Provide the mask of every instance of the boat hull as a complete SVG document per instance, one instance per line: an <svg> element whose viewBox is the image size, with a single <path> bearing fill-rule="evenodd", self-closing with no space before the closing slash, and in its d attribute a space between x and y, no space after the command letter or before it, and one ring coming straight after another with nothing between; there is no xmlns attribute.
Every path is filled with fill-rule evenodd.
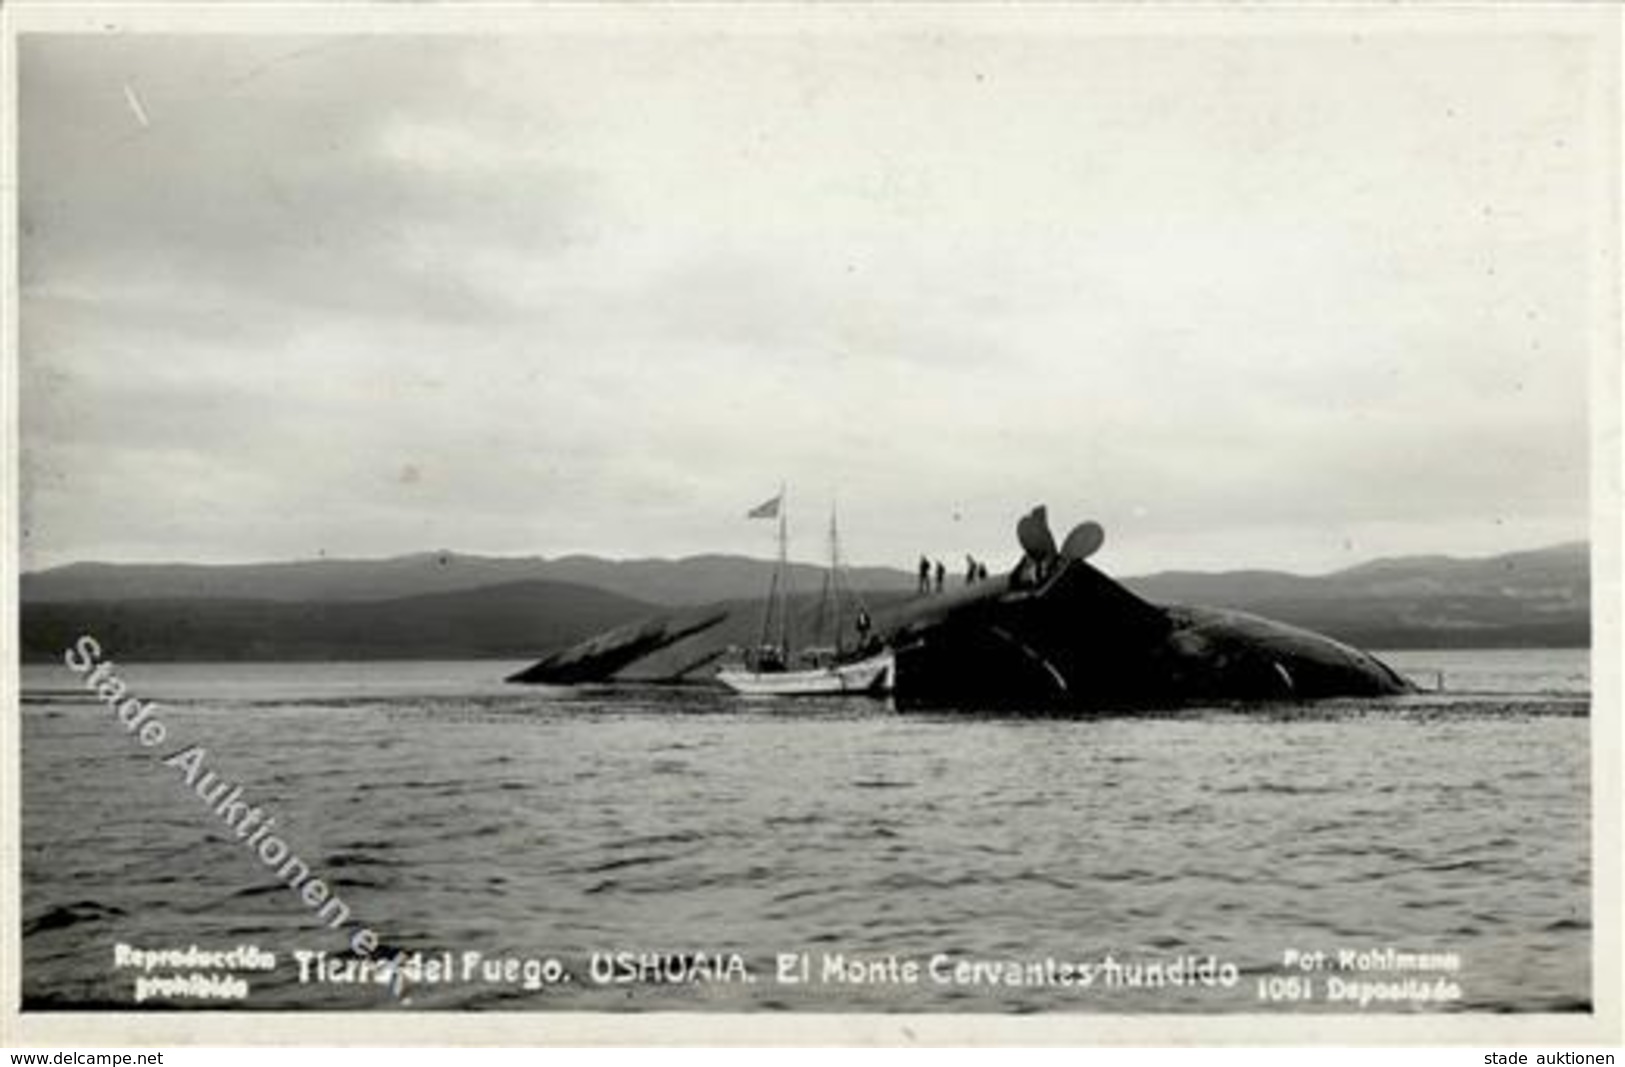
<svg viewBox="0 0 1625 1067"><path fill-rule="evenodd" d="M887 693L892 689L894 666L892 654L887 653L855 662L807 670L758 672L742 669L722 669L716 677L722 684L740 695L772 697L851 695Z"/></svg>

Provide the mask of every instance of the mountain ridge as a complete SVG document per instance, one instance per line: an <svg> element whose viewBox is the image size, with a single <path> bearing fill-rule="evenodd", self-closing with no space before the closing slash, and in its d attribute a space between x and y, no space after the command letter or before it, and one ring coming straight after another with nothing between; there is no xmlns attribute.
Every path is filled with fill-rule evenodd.
<svg viewBox="0 0 1625 1067"><path fill-rule="evenodd" d="M525 580L554 580L587 584L654 603L677 606L759 596L776 563L772 560L727 553L617 559L576 552L560 556L493 556L438 550L372 558L323 558L232 564L80 561L21 574L19 596L25 602L193 597L205 599L326 600L376 600L470 589ZM1461 571L1522 561L1540 563L1587 556L1589 547L1583 540L1481 557L1434 555L1383 557L1318 575L1256 567L1222 571L1177 569L1119 578L1126 585L1151 589L1176 583L1202 585L1217 581L1295 584L1335 581L1376 574L1389 575L1420 567ZM915 580L913 572L880 564L844 569L854 587L870 590L912 590ZM803 589L822 581L822 565L792 561L792 579ZM662 576L660 571L688 571L682 579Z"/></svg>
<svg viewBox="0 0 1625 1067"><path fill-rule="evenodd" d="M524 580L550 580L597 586L604 590L666 606L685 606L761 595L776 565L772 560L728 554L701 554L673 560L656 557L616 560L588 555L501 557L438 551L369 559L330 558L237 564L77 562L21 575L19 597L25 603L112 599L138 600L170 598L358 601L464 590ZM851 583L867 590L913 589L914 576L894 568L868 566L846 569ZM825 570L819 565L797 562L791 565L791 580L800 587L817 589Z"/></svg>
<svg viewBox="0 0 1625 1067"><path fill-rule="evenodd" d="M612 561L585 555L553 559L470 556L441 551L372 561L322 560L259 565L173 565L76 564L23 576L21 614L24 654L29 660L53 656L80 633L92 631L118 644L132 657L242 659L529 657L648 615L718 604L760 601L774 566L773 561L718 554L663 560ZM1252 612L1370 648L1585 646L1590 640L1588 548L1582 542L1487 557L1402 557L1371 561L1317 577L1267 570L1211 572L1173 571L1119 579L1126 588L1155 603L1208 605ZM874 600L912 594L915 576L900 569L858 568L850 583ZM823 570L798 563L793 584L800 594L817 595Z"/></svg>
<svg viewBox="0 0 1625 1067"><path fill-rule="evenodd" d="M662 610L659 606L590 587L550 581L527 581L438 593L365 601L279 601L243 598L107 600L22 603L20 617L23 658L28 662L55 659L82 633L92 633L128 660L195 660L200 661L455 658L526 658L538 648L570 644L592 634Z"/></svg>

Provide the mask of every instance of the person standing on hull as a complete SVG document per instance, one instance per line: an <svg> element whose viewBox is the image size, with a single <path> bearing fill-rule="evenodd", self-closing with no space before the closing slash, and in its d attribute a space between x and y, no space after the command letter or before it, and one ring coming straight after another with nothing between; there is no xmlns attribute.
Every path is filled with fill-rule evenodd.
<svg viewBox="0 0 1625 1067"><path fill-rule="evenodd" d="M879 640L873 632L873 625L872 620L865 608L860 607L855 620L855 628L858 640L858 652L863 655L868 655L878 650Z"/></svg>
<svg viewBox="0 0 1625 1067"><path fill-rule="evenodd" d="M946 569L942 561L938 560L935 564L935 569L934 573L935 581L935 591L939 594L943 592L946 574Z"/></svg>
<svg viewBox="0 0 1625 1067"><path fill-rule="evenodd" d="M923 594L930 593L931 567L929 560L923 554L918 561L918 593Z"/></svg>

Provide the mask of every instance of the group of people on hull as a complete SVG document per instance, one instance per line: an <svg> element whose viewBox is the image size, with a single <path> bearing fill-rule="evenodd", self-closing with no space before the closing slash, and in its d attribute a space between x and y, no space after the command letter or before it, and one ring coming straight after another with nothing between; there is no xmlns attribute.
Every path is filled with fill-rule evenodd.
<svg viewBox="0 0 1625 1067"><path fill-rule="evenodd" d="M946 578L946 568L940 560L934 562L922 555L919 560L917 570L918 579L917 590L920 594L941 593L944 589ZM967 585L987 579L989 574L986 564L967 553L964 581Z"/></svg>

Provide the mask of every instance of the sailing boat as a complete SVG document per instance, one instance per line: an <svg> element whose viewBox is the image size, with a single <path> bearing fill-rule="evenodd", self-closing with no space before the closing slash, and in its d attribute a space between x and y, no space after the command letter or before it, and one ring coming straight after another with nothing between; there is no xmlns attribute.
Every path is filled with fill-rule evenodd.
<svg viewBox="0 0 1625 1067"><path fill-rule="evenodd" d="M832 509L829 534L830 563L825 575L818 615L820 623L828 620L833 640L829 645L808 647L793 655L791 637L786 495L781 487L780 494L748 513L751 518L776 518L778 522L778 556L764 610L758 645L745 653L743 664L723 667L716 676L721 683L739 694L751 696L802 696L885 693L893 687L894 663L891 650L880 648L868 634L868 613L855 591L844 588L836 520ZM841 598L843 591L858 603L860 640L870 643L850 652L842 646Z"/></svg>

